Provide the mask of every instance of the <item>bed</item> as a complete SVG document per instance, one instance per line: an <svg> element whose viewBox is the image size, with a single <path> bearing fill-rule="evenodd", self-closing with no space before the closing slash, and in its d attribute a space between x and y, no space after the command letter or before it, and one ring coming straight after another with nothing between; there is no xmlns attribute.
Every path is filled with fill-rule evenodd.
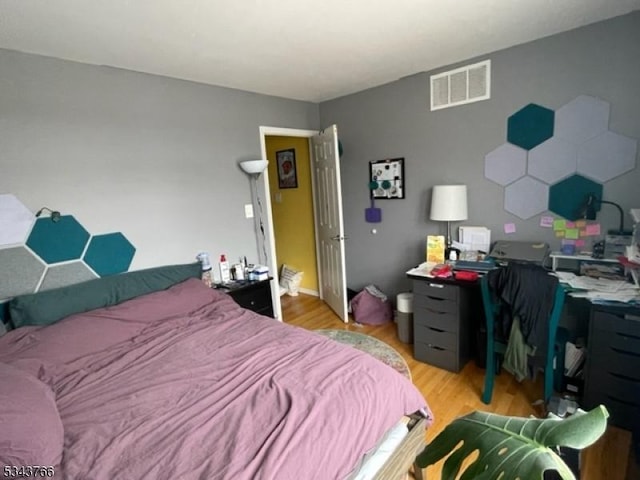
<svg viewBox="0 0 640 480"><path fill-rule="evenodd" d="M404 419L407 433L371 478L395 478L407 471L424 443L424 431L431 421L431 413L424 398L408 379L369 355L306 330L289 326L239 307L227 294L206 287L199 279L171 277L158 288L138 271L13 300L10 309L16 328L0 338L0 459L4 466L54 466L55 478L76 479L358 479L368 460L381 446L381 440ZM120 284L135 275L144 281L130 292Z"/></svg>

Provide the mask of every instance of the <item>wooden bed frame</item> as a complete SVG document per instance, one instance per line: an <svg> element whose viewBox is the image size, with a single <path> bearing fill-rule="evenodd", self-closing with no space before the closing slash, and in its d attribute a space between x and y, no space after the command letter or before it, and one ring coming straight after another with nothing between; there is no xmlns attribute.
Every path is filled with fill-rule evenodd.
<svg viewBox="0 0 640 480"><path fill-rule="evenodd" d="M417 456L426 447L425 436L427 421L421 414L412 414L407 425L409 432L382 467L375 476L373 480L394 480L405 479L412 465L414 468L414 476L416 480L424 480L422 469L415 462Z"/></svg>

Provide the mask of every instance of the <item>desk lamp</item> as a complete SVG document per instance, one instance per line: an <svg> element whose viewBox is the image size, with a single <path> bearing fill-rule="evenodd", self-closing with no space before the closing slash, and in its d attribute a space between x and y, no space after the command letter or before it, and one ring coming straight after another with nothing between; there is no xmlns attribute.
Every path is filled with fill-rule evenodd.
<svg viewBox="0 0 640 480"><path fill-rule="evenodd" d="M618 209L620 216L619 230L609 230L607 234L614 235L631 235L631 231L624 231L624 214L622 208L616 203L599 199L592 193L588 193L578 211L578 218L582 218L588 220L595 220L597 212L597 204L607 204L615 206Z"/></svg>
<svg viewBox="0 0 640 480"><path fill-rule="evenodd" d="M447 221L446 256L448 258L452 243L451 232L451 221L460 221L468 219L467 204L467 189L466 185L437 185L433 187L431 204L430 219L438 221Z"/></svg>
<svg viewBox="0 0 640 480"><path fill-rule="evenodd" d="M251 186L252 200L259 206L258 224L261 236L257 235L259 245L258 249L259 263L262 265L266 265L267 258L265 232L264 231L262 206L259 194L257 181L259 177L266 169L268 165L268 160L264 159L259 159L255 160L249 160L241 161L239 164L243 171L253 178Z"/></svg>

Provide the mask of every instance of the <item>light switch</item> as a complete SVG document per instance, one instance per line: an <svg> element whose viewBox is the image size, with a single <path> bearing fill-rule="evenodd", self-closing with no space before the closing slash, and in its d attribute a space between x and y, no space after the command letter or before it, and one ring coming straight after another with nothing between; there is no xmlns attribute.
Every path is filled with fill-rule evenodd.
<svg viewBox="0 0 640 480"><path fill-rule="evenodd" d="M282 194L279 192L275 194L275 202L277 203L281 203L282 201Z"/></svg>
<svg viewBox="0 0 640 480"><path fill-rule="evenodd" d="M245 204L244 208L245 210L245 217L248 218L252 218L254 217L253 206L252 204Z"/></svg>

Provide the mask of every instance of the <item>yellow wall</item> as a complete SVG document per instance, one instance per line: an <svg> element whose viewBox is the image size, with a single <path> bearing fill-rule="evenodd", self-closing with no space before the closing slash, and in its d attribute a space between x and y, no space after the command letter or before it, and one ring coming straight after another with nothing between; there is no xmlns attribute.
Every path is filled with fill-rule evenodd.
<svg viewBox="0 0 640 480"><path fill-rule="evenodd" d="M284 263L304 273L300 287L308 289L318 291L317 270L315 247L315 237L308 138L267 136L266 141L266 147L269 164L268 168L277 260L279 264L278 269ZM276 151L294 148L296 164L298 187L279 189L276 159Z"/></svg>

